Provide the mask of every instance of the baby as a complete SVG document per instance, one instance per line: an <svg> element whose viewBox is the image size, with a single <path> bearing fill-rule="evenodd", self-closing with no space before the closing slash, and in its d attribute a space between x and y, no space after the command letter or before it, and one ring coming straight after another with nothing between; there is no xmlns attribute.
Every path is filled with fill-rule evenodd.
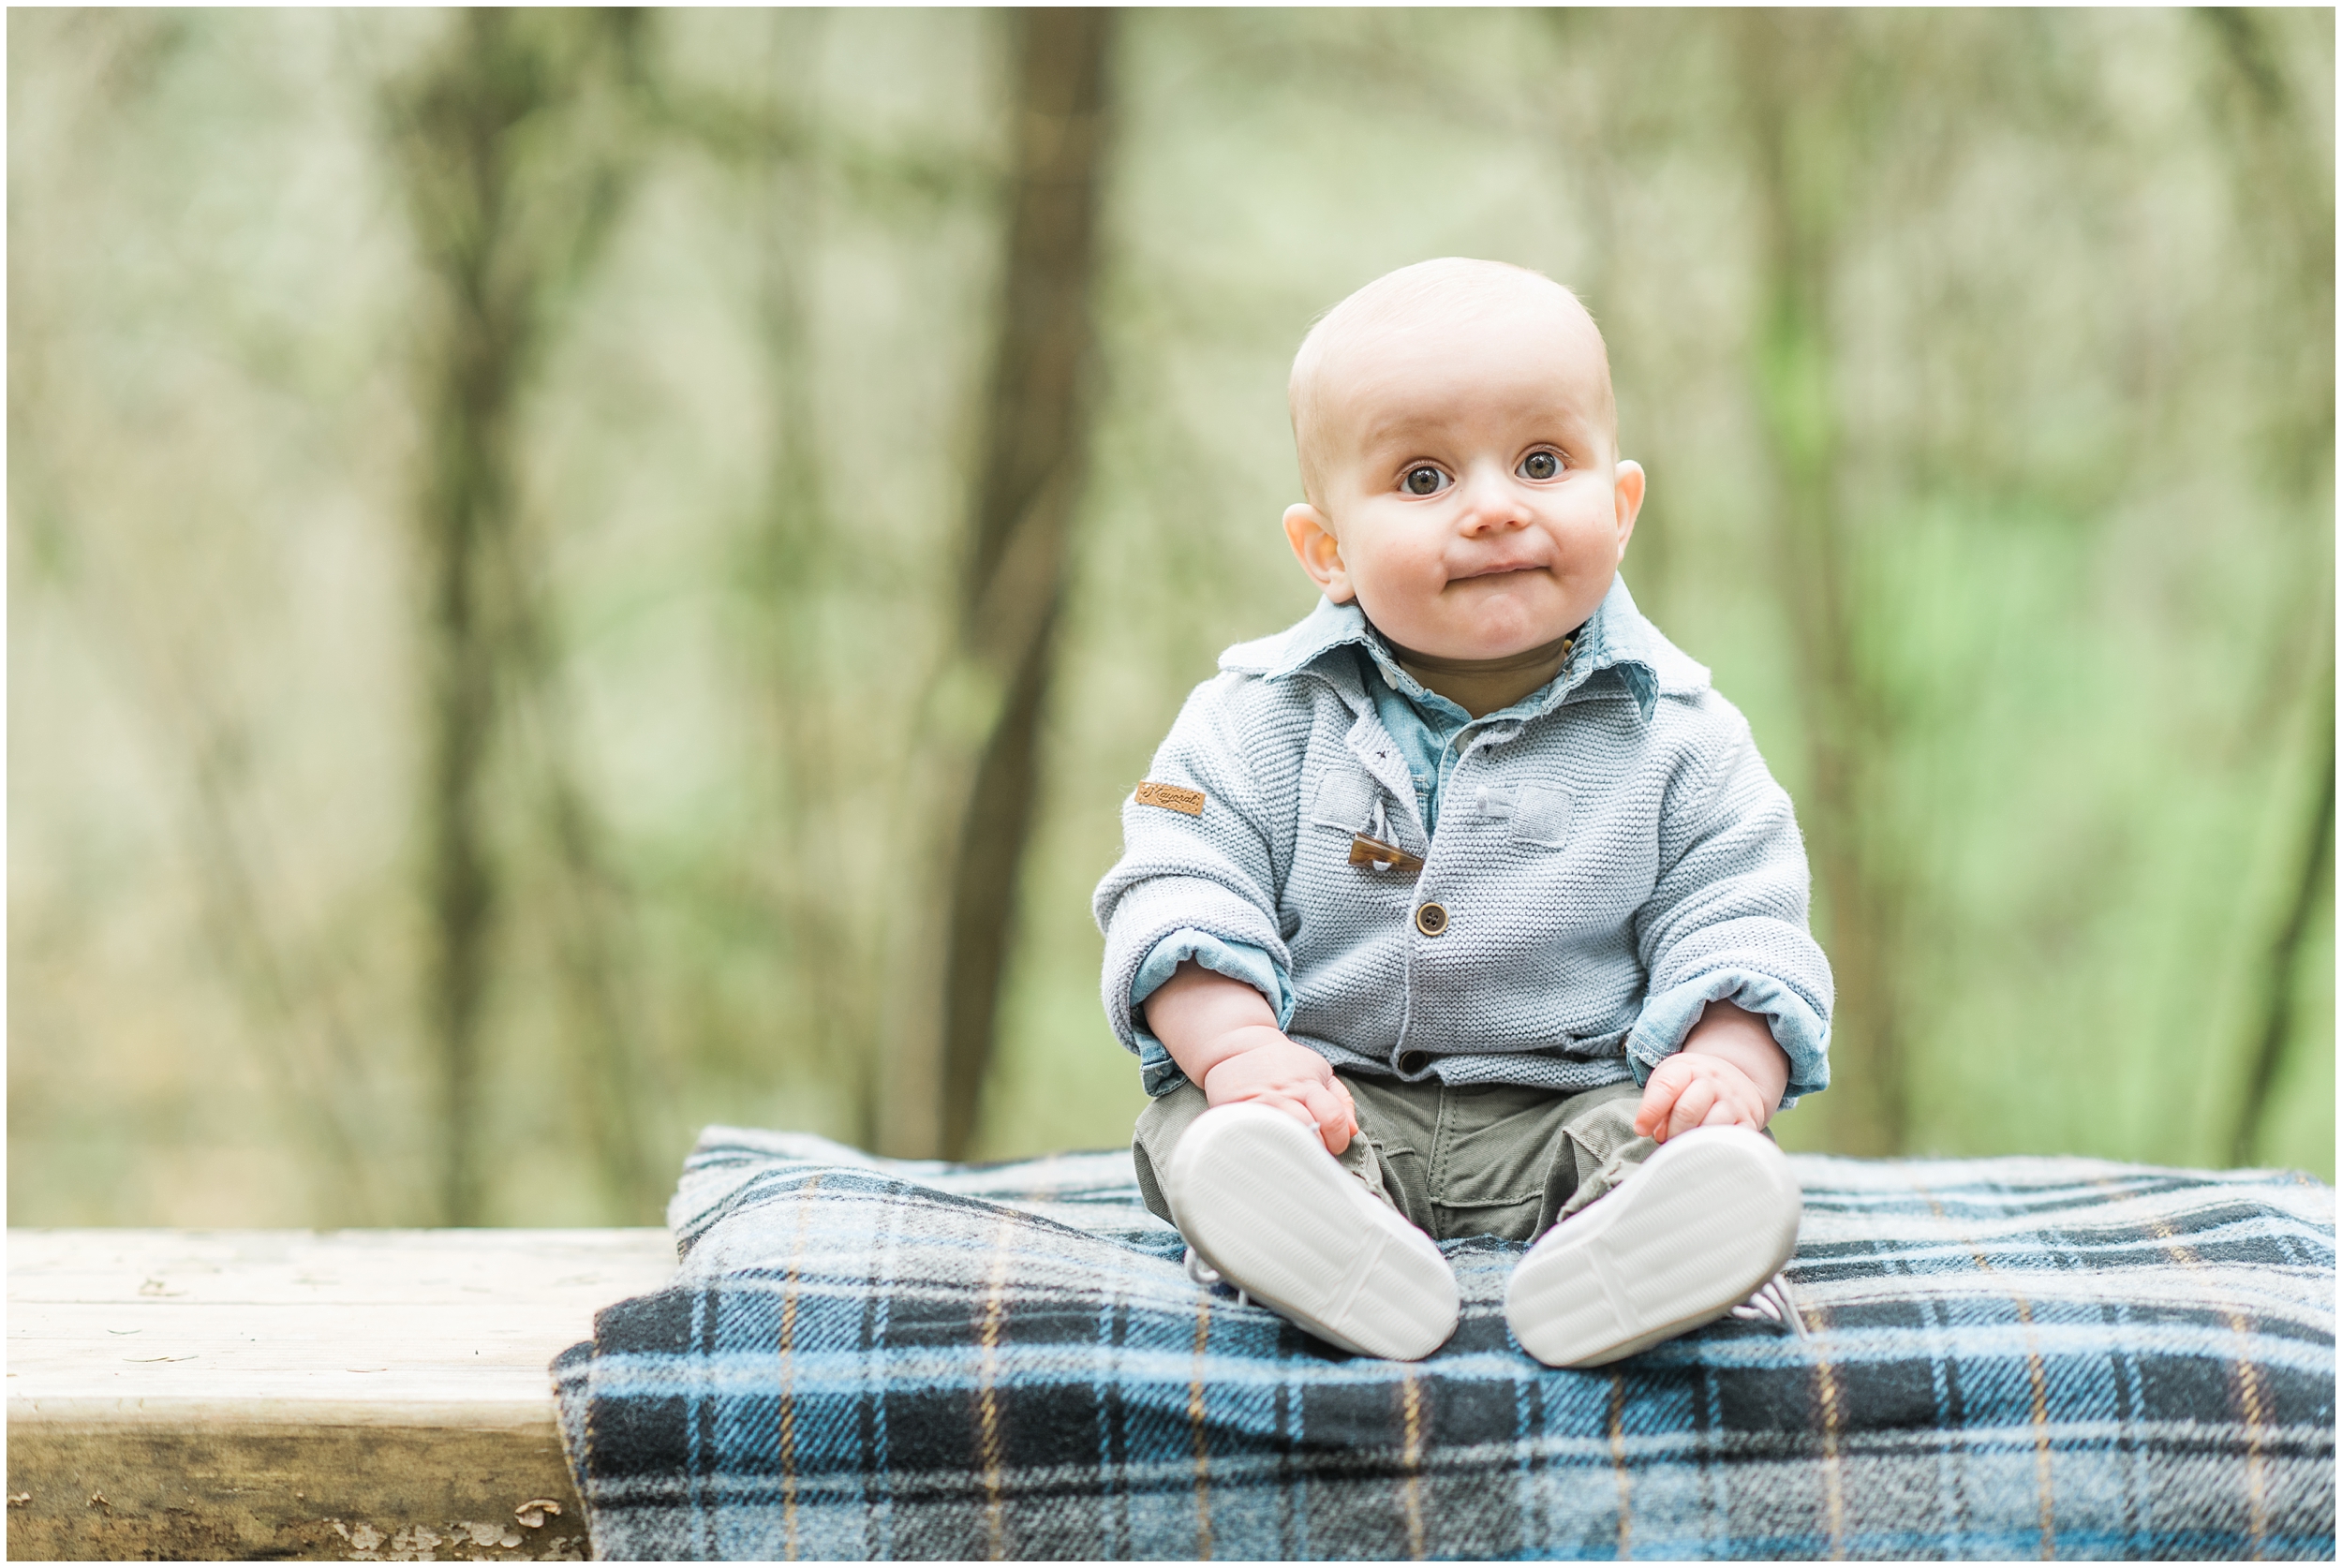
<svg viewBox="0 0 2342 1568"><path fill-rule="evenodd" d="M1134 1163L1148 1206L1181 1230L1198 1279L1223 1278L1305 1329L1352 1352L1410 1359L1430 1354L1454 1331L1460 1294L1436 1240L1479 1235L1534 1242L1511 1277L1505 1316L1521 1347L1549 1366L1609 1362L1718 1317L1773 1277L1793 1251L1801 1204L1786 1159L1762 1132L1773 1111L1826 1086L1831 975L1807 927L1809 876L1790 802L1767 771L1740 713L1637 610L1617 572L1646 490L1641 467L1620 457L1605 344L1574 295L1540 274L1497 263L1445 259L1395 271L1342 301L1310 332L1293 364L1289 397L1305 496L1282 519L1293 552L1325 597L1283 634L1230 648L1186 704L1124 812L1125 853L1097 889L1107 1011L1154 1097L1134 1132Z"/></svg>

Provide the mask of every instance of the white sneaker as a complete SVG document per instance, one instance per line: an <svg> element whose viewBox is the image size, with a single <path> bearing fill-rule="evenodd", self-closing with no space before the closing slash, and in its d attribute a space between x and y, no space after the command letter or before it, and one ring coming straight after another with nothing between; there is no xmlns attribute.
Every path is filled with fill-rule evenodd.
<svg viewBox="0 0 2342 1568"><path fill-rule="evenodd" d="M1257 1104L1235 1103L1208 1110L1182 1134L1165 1174L1166 1198L1184 1238L1223 1279L1313 1335L1358 1354L1410 1361L1427 1355L1451 1337L1460 1317L1460 1293L1454 1275L1434 1242L1341 1167L1312 1132L1286 1112Z"/></svg>
<svg viewBox="0 0 2342 1568"><path fill-rule="evenodd" d="M1550 1367L1581 1368L1612 1362L1721 1317L1777 1274L1795 1250L1802 1200L1786 1157L1766 1137L1743 1127L1697 1129L1670 1138L1615 1190L1548 1232L1517 1265L1506 1292L1507 1324L1527 1353Z"/></svg>

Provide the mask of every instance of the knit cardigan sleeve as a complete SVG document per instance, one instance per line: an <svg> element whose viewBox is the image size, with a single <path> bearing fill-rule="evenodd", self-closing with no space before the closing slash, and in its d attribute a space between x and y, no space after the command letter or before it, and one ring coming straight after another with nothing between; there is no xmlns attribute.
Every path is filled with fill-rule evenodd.
<svg viewBox="0 0 2342 1568"><path fill-rule="evenodd" d="M1626 1045L1638 1080L1681 1044L1710 1001L1724 1000L1763 1016L1792 1064L1783 1105L1826 1087L1832 982L1827 959L1808 931L1810 873L1790 798L1772 778L1739 711L1711 688L1697 699L1711 739L1693 752L1670 786L1661 823L1660 873L1653 893L1635 918L1636 946L1649 979L1647 999Z"/></svg>
<svg viewBox="0 0 2342 1568"><path fill-rule="evenodd" d="M1257 692L1259 683L1227 673L1193 691L1150 765L1147 779L1122 805L1123 853L1095 891L1092 910L1105 940L1102 998L1112 1027L1124 1046L1144 1057L1152 1042L1134 1021L1131 992L1141 967L1159 943L1183 930L1265 954L1282 984L1291 973L1291 959L1277 918L1281 860L1290 855L1293 779L1280 777L1293 768L1245 719L1247 687ZM1282 813L1270 804L1281 797L1288 804Z"/></svg>

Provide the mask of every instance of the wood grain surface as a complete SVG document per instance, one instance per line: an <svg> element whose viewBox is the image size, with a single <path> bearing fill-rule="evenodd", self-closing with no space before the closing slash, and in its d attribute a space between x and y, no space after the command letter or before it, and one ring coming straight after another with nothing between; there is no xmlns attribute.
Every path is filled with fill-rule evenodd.
<svg viewBox="0 0 2342 1568"><path fill-rule="evenodd" d="M547 1364L561 1350L590 1336L596 1309L662 1285L674 1271L674 1249L664 1230L244 1232L10 1230L8 1236L7 1546L10 1559L270 1558L558 1560L585 1555L582 1522L561 1457Z"/></svg>

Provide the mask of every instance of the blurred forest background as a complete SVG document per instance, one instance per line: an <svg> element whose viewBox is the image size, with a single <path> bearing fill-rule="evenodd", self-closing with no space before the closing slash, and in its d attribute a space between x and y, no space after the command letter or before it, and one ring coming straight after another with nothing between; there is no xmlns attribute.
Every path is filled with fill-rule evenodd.
<svg viewBox="0 0 2342 1568"><path fill-rule="evenodd" d="M1282 395L1287 360L1312 316L1387 268L1446 253L1517 260L1578 288L1609 333L1626 448L1653 477L1626 575L1644 608L1740 703L1800 808L1840 990L1836 1087L1781 1120L1787 1145L1868 1153L2038 1151L2334 1172L2334 18L2332 11L13 11L8 18L8 1220L19 1224L579 1223L654 1220L696 1128L714 1119L981 1158L1121 1143L1143 1096L1101 1015L1088 891L1119 850L1118 806L1218 648L1291 623L1312 600L1277 527L1297 487Z"/></svg>

